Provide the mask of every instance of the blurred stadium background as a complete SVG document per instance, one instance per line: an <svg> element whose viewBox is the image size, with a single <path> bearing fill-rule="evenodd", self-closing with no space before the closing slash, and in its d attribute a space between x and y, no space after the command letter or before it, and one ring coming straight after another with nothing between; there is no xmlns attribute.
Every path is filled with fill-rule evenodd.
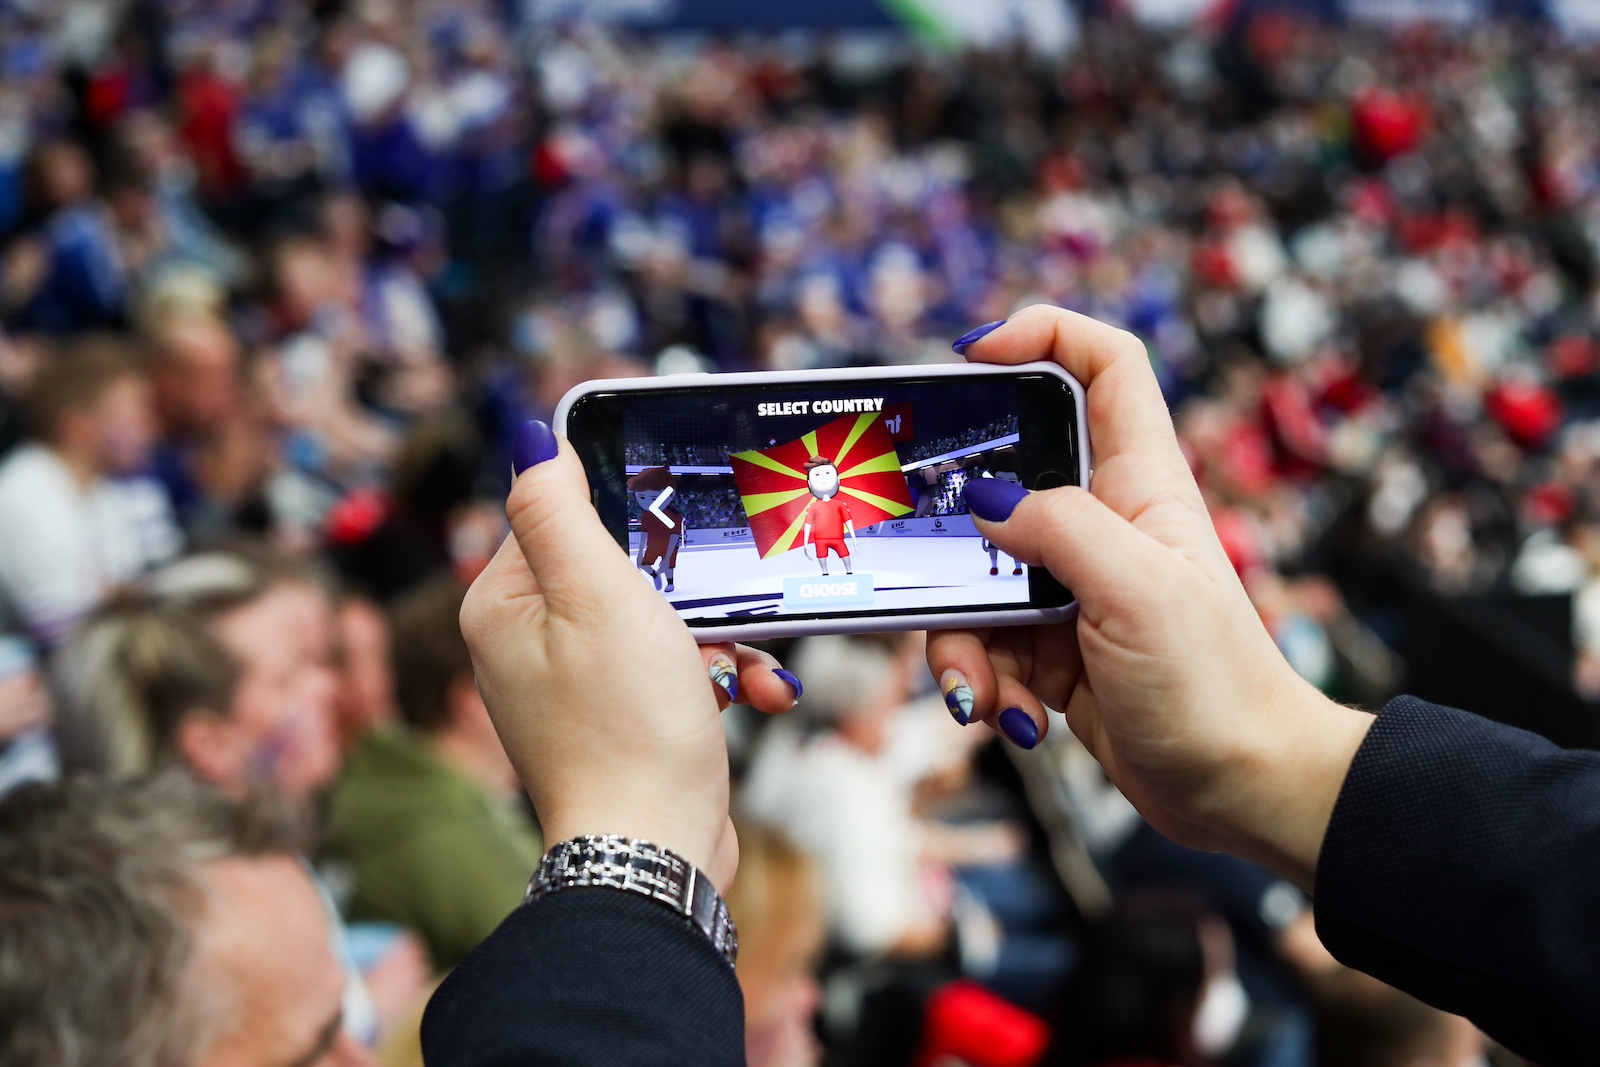
<svg viewBox="0 0 1600 1067"><path fill-rule="evenodd" d="M83 733L109 730L85 636L128 596L169 597L150 569L204 549L313 590L303 667L333 674L329 695L307 699L341 750L297 783L323 800L324 878L355 924L395 923L382 868L361 866L373 830L338 800L400 789L361 755L372 731L428 731L397 703L388 640L418 633L418 590L471 581L501 538L511 434L581 380L627 374L944 362L952 337L1031 302L1057 303L1126 327L1145 341L1221 537L1265 621L1296 669L1335 697L1374 706L1402 689L1590 748L1600 740L1600 4L1592 0L800 0L0 0L0 788L68 771L133 772L150 764L84 757ZM909 641L898 638L779 647L808 684L795 724L728 718L754 873L736 891L753 1064L1034 1063L1052 1027L1074 1063L1463 1065L1499 1056L1462 1024L1350 976L1319 954L1303 899L1258 869L1165 846L1105 784L1062 729L1029 761L951 727ZM405 1063L416 981L362 1034ZM928 843L850 881L862 844L909 831ZM423 979L471 945L427 931Z"/></svg>

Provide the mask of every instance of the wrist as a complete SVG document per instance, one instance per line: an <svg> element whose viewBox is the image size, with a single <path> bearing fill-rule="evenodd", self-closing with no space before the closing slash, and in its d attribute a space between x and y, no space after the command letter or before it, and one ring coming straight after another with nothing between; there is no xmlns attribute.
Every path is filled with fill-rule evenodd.
<svg viewBox="0 0 1600 1067"><path fill-rule="evenodd" d="M1228 850L1269 868L1308 892L1313 888L1317 861L1331 815L1353 759L1375 718L1371 713L1336 703L1296 676L1281 699L1270 704L1276 728L1264 732L1244 766L1230 827L1236 840Z"/></svg>

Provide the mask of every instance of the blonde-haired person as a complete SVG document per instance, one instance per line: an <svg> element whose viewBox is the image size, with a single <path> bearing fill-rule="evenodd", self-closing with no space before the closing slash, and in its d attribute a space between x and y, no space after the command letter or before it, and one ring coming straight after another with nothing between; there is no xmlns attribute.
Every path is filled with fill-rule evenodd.
<svg viewBox="0 0 1600 1067"><path fill-rule="evenodd" d="M745 1002L745 1051L750 1067L816 1067L823 1053L812 1028L820 997L815 971L826 928L822 883L815 863L778 833L746 824L739 826L740 867L725 899L741 940L736 972Z"/></svg>
<svg viewBox="0 0 1600 1067"><path fill-rule="evenodd" d="M333 726L334 677L318 651L304 584L280 578L242 557L226 552L186 558L151 575L140 590L130 592L91 617L57 655L51 671L58 703L58 734L64 768L125 777L175 763L186 767L200 779L236 795L253 786L267 784L291 800L307 804L338 772L339 752Z"/></svg>
<svg viewBox="0 0 1600 1067"><path fill-rule="evenodd" d="M129 779L177 767L234 798L267 792L286 800L309 824L318 796L339 770L340 755L333 724L333 677L323 656L308 571L260 554L212 552L185 558L162 569L91 617L55 657L51 674L57 705L57 737L64 771ZM351 971L345 1025L364 1040L376 1040L381 1022L403 1016L421 996L431 976L426 953L413 934L367 927L379 945L359 973L349 957L345 929L336 919L334 938Z"/></svg>

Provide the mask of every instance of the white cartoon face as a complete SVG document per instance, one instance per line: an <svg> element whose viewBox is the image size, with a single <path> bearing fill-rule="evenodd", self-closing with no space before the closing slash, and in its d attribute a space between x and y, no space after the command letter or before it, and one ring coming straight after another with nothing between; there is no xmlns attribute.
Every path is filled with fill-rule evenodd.
<svg viewBox="0 0 1600 1067"><path fill-rule="evenodd" d="M642 510L649 510L656 500L661 494L661 490L645 490L641 491L634 491L632 495Z"/></svg>
<svg viewBox="0 0 1600 1067"><path fill-rule="evenodd" d="M816 499L827 500L837 494L839 487L839 476L836 468L831 462L808 469L807 480L810 492Z"/></svg>

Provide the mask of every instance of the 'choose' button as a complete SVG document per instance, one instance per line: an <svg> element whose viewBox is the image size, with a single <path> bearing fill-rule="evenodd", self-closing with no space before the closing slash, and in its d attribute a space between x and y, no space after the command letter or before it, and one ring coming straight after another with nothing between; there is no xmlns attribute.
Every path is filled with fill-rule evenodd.
<svg viewBox="0 0 1600 1067"><path fill-rule="evenodd" d="M870 603L874 600L875 588L872 575L867 574L797 577L785 578L783 589L783 604L786 609L803 610L815 610L820 607Z"/></svg>

